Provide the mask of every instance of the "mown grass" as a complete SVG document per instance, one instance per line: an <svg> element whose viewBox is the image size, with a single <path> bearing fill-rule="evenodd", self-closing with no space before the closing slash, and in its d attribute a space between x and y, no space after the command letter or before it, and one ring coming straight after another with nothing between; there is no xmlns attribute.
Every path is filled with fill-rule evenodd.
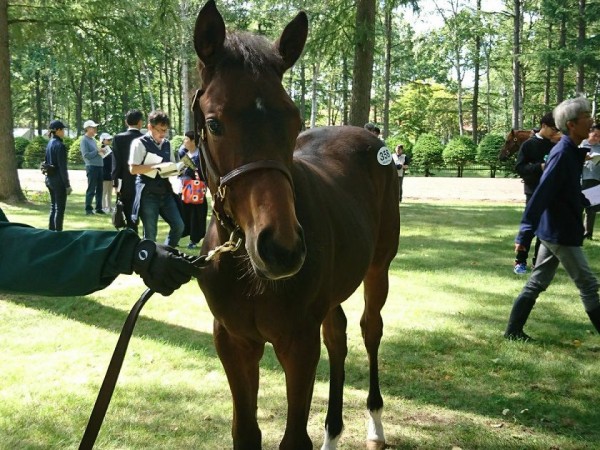
<svg viewBox="0 0 600 450"><path fill-rule="evenodd" d="M399 252L392 265L390 297L383 312L385 325L381 354L381 382L385 405L384 421L390 449L594 449L600 446L599 378L600 337L596 335L581 306L576 289L562 270L533 311L527 329L538 341L530 344L507 342L501 336L513 301L526 279L512 274L512 244L522 205L493 203L409 202L401 205L402 227ZM106 290L84 297L50 298L0 294L0 335L3 359L0 368L0 449L57 449L77 447L125 317L144 287L136 276L122 276ZM142 312L114 396L97 443L97 449L230 449L231 402L227 382L211 340L212 319L197 285L193 281L168 298L154 297ZM344 305L349 323L344 419L346 426L339 449L364 449L366 391L368 384L365 354L358 325L363 300L359 289ZM280 368L269 346L263 359L258 415L265 449L276 449L285 428L285 389ZM315 448L320 448L327 398L327 354L322 350L309 425ZM111 229L108 218L83 216L83 196L70 196L65 228ZM23 207L0 204L10 219L45 227L47 206L37 203ZM596 241L584 244L591 266L598 267L600 247Z"/></svg>

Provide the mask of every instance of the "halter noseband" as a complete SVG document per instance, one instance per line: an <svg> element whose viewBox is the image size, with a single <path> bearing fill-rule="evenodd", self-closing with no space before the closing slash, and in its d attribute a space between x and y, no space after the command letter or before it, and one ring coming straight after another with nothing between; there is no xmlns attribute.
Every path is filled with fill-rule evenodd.
<svg viewBox="0 0 600 450"><path fill-rule="evenodd" d="M265 160L253 161L236 168L224 175L220 176L209 150L207 143L204 116L200 107L200 98L204 91L200 89L196 91L192 103L192 110L194 115L195 139L196 146L200 147L202 159L206 162L202 166L203 177L208 180L210 175L218 181L217 191L213 196L213 211L217 219L223 227L233 233L240 229L236 222L224 211L224 206L227 188L236 179L241 176L253 171L267 169L277 170L281 172L286 176L292 187L293 193L293 180L288 167L281 162L274 160Z"/></svg>

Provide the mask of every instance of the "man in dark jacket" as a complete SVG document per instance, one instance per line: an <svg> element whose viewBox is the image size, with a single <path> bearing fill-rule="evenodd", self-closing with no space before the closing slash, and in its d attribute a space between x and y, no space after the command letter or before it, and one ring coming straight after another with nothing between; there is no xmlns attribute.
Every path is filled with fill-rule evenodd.
<svg viewBox="0 0 600 450"><path fill-rule="evenodd" d="M545 166L545 161L560 134L556 127L552 112L549 112L542 117L540 124L540 130L522 144L518 154L515 169L522 179L524 184L524 191L526 199L526 206L529 202L532 195L539 183ZM514 269L514 273L520 275L527 273L527 263L529 247L527 247L516 253ZM536 241L532 262L535 266L536 255L539 248L539 240Z"/></svg>
<svg viewBox="0 0 600 450"><path fill-rule="evenodd" d="M113 186L118 189L120 201L122 201L128 228L138 232L138 222L133 220L132 215L133 205L135 197L135 182L136 176L130 173L128 161L130 152L131 142L135 139L143 136L140 130L143 125L143 115L141 111L135 109L127 112L125 119L128 130L118 134L113 139L113 163L112 174Z"/></svg>
<svg viewBox="0 0 600 450"><path fill-rule="evenodd" d="M586 150L578 147L587 136L592 123L589 103L583 96L560 103L554 110L554 120L564 134L559 142L550 153L539 184L535 190L524 212L519 232L515 241L515 250L520 251L529 247L535 233L541 242L536 264L528 281L514 303L505 334L505 338L513 340L530 340L529 336L523 332L523 328L540 293L547 289L554 277L560 262L579 290L583 305L594 327L600 333L600 300L598 292L598 281L590 268L582 249L583 237L583 225L582 214L584 206L591 206L582 193L580 181Z"/></svg>

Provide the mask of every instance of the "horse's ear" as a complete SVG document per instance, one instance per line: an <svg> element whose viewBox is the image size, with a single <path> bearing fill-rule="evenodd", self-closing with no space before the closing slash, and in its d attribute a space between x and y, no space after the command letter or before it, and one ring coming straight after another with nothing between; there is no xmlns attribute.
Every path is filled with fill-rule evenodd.
<svg viewBox="0 0 600 450"><path fill-rule="evenodd" d="M301 11L285 28L280 38L276 41L274 45L284 61L284 71L293 66L300 56L306 42L308 31L308 19L306 13Z"/></svg>
<svg viewBox="0 0 600 450"><path fill-rule="evenodd" d="M200 60L205 66L209 66L215 62L222 51L226 33L225 28L225 24L221 15L217 9L214 0L209 0L200 11L196 21L194 33L194 44L196 52Z"/></svg>

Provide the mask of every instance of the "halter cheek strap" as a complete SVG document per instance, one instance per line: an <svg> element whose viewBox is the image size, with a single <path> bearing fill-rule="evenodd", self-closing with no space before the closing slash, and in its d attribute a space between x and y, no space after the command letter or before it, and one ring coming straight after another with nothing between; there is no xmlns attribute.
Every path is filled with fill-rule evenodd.
<svg viewBox="0 0 600 450"><path fill-rule="evenodd" d="M208 181L210 175L218 182L217 191L213 196L213 211L216 217L222 225L231 232L240 228L231 217L224 211L224 206L227 188L237 178L250 172L257 170L277 170L283 173L288 180L294 193L292 176L287 166L280 161L272 160L262 160L250 162L232 170L223 176L220 176L212 157L208 148L206 133L204 116L200 107L200 98L204 91L202 90L197 90L193 99L192 108L194 116L195 134L195 144L200 147L203 162L202 167L204 178Z"/></svg>

